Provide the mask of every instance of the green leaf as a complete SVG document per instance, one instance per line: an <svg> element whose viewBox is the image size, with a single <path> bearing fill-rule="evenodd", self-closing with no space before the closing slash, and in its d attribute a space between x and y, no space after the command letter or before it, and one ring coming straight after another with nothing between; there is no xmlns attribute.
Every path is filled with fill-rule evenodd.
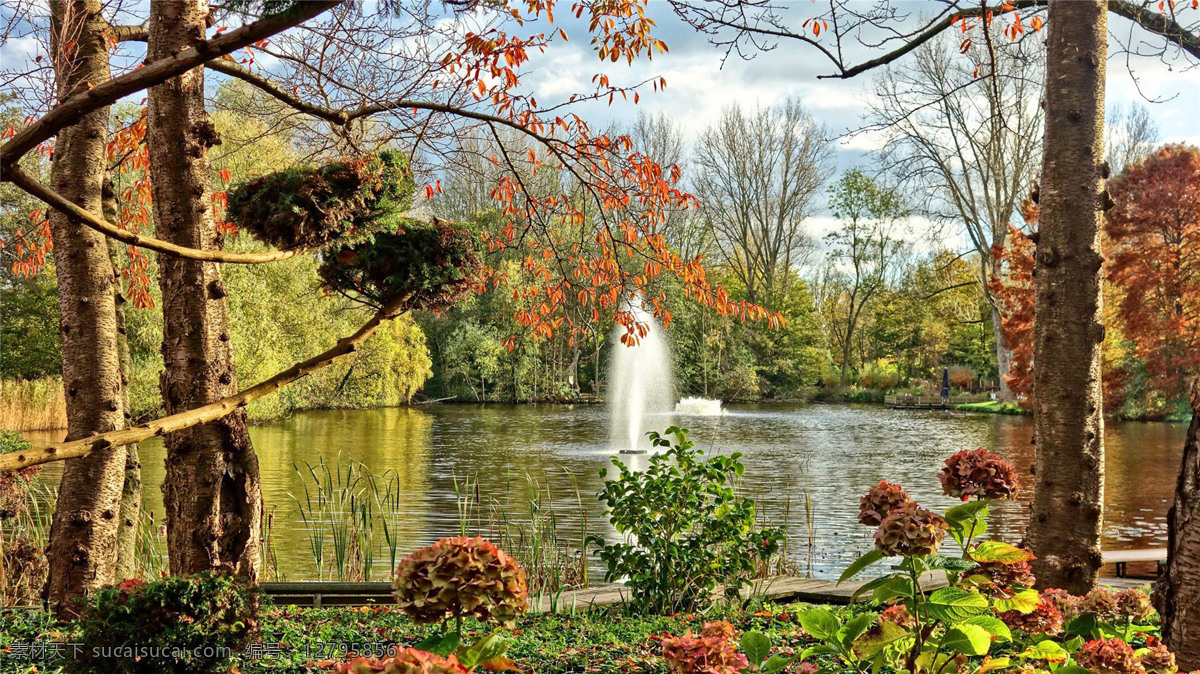
<svg viewBox="0 0 1200 674"><path fill-rule="evenodd" d="M985 674L988 672L1008 669L1010 665L1011 659L1008 657L987 658L981 665L979 672L979 674Z"/></svg>
<svg viewBox="0 0 1200 674"><path fill-rule="evenodd" d="M769 657L771 646L771 641L769 637L761 632L757 631L751 631L743 634L740 640L740 645L741 649L752 665L758 665Z"/></svg>
<svg viewBox="0 0 1200 674"><path fill-rule="evenodd" d="M805 611L798 616L799 621L804 630L816 639L825 640L832 640L837 633L841 623L831 612L820 609L810 609Z"/></svg>
<svg viewBox="0 0 1200 674"><path fill-rule="evenodd" d="M865 583L855 590L851 597L851 603L856 602L861 595L874 590L886 584L891 580L895 578L905 578L898 573L889 575L874 579Z"/></svg>
<svg viewBox="0 0 1200 674"><path fill-rule="evenodd" d="M1067 651L1054 641L1047 639L1032 645L1023 652L1017 655L1018 657L1032 659L1039 659L1046 660L1050 662L1065 662L1068 657Z"/></svg>
<svg viewBox="0 0 1200 674"><path fill-rule="evenodd" d="M1090 636L1097 627L1097 621L1095 616L1091 614L1084 614L1076 617L1071 620L1065 625L1064 630L1067 634L1082 636Z"/></svg>
<svg viewBox="0 0 1200 674"><path fill-rule="evenodd" d="M944 518L950 525L959 524L972 520L987 517L989 513L988 504L986 501L970 501L951 508L945 512Z"/></svg>
<svg viewBox="0 0 1200 674"><path fill-rule="evenodd" d="M962 573L978 566L976 562L972 560L954 557L946 557L938 555L930 558L929 562L930 568L937 569L943 569L952 573Z"/></svg>
<svg viewBox="0 0 1200 674"><path fill-rule="evenodd" d="M500 657L506 651L508 646L507 639L497 631L485 636L470 646L458 650L457 657L463 667L469 670L479 664Z"/></svg>
<svg viewBox="0 0 1200 674"><path fill-rule="evenodd" d="M871 550L861 556L848 566L838 579L837 583L840 584L852 578L868 567L883 559L884 557L883 553L877 550Z"/></svg>
<svg viewBox="0 0 1200 674"><path fill-rule="evenodd" d="M1036 590L1027 588L1015 592L1011 597L996 599L994 602L994 609L998 612L1014 610L1018 611L1023 614L1028 614L1035 610L1041 603L1041 598L1039 594Z"/></svg>
<svg viewBox="0 0 1200 674"><path fill-rule="evenodd" d="M934 617L946 623L954 623L986 611L988 607L988 601L983 595L952 587L940 589L932 593L922 606Z"/></svg>
<svg viewBox="0 0 1200 674"><path fill-rule="evenodd" d="M827 644L817 644L804 650L801 655L801 659L806 659L813 655L830 655L838 653L837 649Z"/></svg>
<svg viewBox="0 0 1200 674"><path fill-rule="evenodd" d="M1055 670L1055 674L1092 674L1091 670L1085 668L1078 665L1071 664L1069 665L1065 665Z"/></svg>
<svg viewBox="0 0 1200 674"><path fill-rule="evenodd" d="M794 659L776 655L771 657L762 667L760 670L760 674L773 674L776 672L780 671L790 663Z"/></svg>
<svg viewBox="0 0 1200 674"><path fill-rule="evenodd" d="M991 634L981 626L962 623L947 630L941 641L941 648L946 651L973 656L984 655L989 651L991 643Z"/></svg>
<svg viewBox="0 0 1200 674"><path fill-rule="evenodd" d="M888 579L874 590L874 600L878 602L889 602L893 599L899 597L909 598L913 593L911 579L901 576L897 576Z"/></svg>
<svg viewBox="0 0 1200 674"><path fill-rule="evenodd" d="M436 654L442 657L447 657L453 653L459 646L461 638L458 632L453 631L443 634L435 634L423 640L414 646L416 649Z"/></svg>
<svg viewBox="0 0 1200 674"><path fill-rule="evenodd" d="M988 615L978 615L966 620L964 624L976 625L983 628L991 635L1002 641L1012 641L1012 634L1010 628L1004 623L996 617Z"/></svg>
<svg viewBox="0 0 1200 674"><path fill-rule="evenodd" d="M1034 558L1030 552L1009 544L997 541L984 541L970 552L971 558L981 563L990 562L1005 564L1014 564L1028 561Z"/></svg>
<svg viewBox="0 0 1200 674"><path fill-rule="evenodd" d="M837 641L847 648L850 648L852 643L872 625L877 617L876 613L863 613L855 616L847 621L837 632Z"/></svg>
<svg viewBox="0 0 1200 674"><path fill-rule="evenodd" d="M853 644L852 648L855 655L861 659L867 659L881 651L890 644L909 635L908 630L890 621L879 623L878 628L867 632L860 636Z"/></svg>

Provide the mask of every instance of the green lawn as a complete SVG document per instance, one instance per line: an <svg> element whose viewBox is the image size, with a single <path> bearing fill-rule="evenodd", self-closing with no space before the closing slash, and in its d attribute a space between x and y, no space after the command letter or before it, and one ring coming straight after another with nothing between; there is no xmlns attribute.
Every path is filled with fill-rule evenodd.
<svg viewBox="0 0 1200 674"><path fill-rule="evenodd" d="M960 404L955 406L955 410L1010 415L1023 415L1030 414L1030 411L1022 407L1017 402L987 401L989 402L971 403Z"/></svg>

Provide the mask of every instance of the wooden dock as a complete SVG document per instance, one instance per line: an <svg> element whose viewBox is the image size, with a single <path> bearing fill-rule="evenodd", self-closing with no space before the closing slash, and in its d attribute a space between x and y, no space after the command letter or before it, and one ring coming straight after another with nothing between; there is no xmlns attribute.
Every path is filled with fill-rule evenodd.
<svg viewBox="0 0 1200 674"><path fill-rule="evenodd" d="M974 403L986 402L990 401L990 396L959 396L945 399L938 395L921 395L917 396L907 395L902 396L890 395L884 397L884 404L892 409L907 410L953 409L956 405Z"/></svg>

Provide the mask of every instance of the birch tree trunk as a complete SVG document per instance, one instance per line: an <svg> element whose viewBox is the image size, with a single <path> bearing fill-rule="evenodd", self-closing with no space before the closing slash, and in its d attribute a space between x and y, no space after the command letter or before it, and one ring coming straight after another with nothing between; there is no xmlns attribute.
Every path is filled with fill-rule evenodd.
<svg viewBox="0 0 1200 674"><path fill-rule="evenodd" d="M167 459L163 489L170 571L176 575L222 568L256 580L260 566L261 489L257 460L247 431L245 413L240 409L220 419L166 436ZM172 243L202 249L218 249L221 245L212 211L211 172L207 151L220 141L204 107L204 67L198 67L149 90L147 139L151 162L154 212L157 236ZM166 412L170 415L215 401L237 391L223 280L219 265L160 254L159 259L164 318L163 354L165 369L159 382ZM150 59L165 58L203 39L210 19L208 4L200 0L155 0L151 2L147 51Z"/></svg>
<svg viewBox="0 0 1200 674"><path fill-rule="evenodd" d="M1036 254L1036 304L1034 350L1035 487L1026 544L1037 557L1033 567L1041 587L1059 587L1080 595L1093 587L1101 560L1099 547L1102 517L1104 465L1100 346L1104 336L1101 308L1101 254L1103 130L1107 3L1103 0L1051 0L1049 4L1043 163L1041 175L1039 236Z"/></svg>
<svg viewBox="0 0 1200 674"><path fill-rule="evenodd" d="M1156 605L1162 617L1163 641L1176 656L1180 671L1192 671L1200 669L1200 377L1196 377L1191 390L1192 418L1185 445L1172 508L1168 514L1168 558L1165 570L1156 585Z"/></svg>
<svg viewBox="0 0 1200 674"><path fill-rule="evenodd" d="M104 235L71 222L65 215L53 209L48 216L53 238L59 302L63 378L65 387L69 440L124 427L124 414L114 297L114 275ZM119 515L126 460L125 448L117 445L65 462L52 524L48 554L49 571L43 597L61 618L75 615L73 600L115 580ZM52 43L59 101L111 79L100 0L52 2ZM51 184L71 202L89 210L100 211L106 166L105 147L109 115L107 107L94 111L57 133L51 169Z"/></svg>

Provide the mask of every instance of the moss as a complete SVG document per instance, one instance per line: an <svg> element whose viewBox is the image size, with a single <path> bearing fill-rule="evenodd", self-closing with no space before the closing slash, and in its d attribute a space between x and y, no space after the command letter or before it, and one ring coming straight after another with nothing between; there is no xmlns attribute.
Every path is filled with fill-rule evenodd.
<svg viewBox="0 0 1200 674"><path fill-rule="evenodd" d="M283 249L302 247L323 247L334 243L345 244L366 241L374 232L394 232L410 208L416 188L406 158L399 152L385 151L378 154L330 162L320 166L297 167L269 174L243 184L230 192L227 214L229 220L267 244Z"/></svg>
<svg viewBox="0 0 1200 674"><path fill-rule="evenodd" d="M327 288L362 300L380 307L395 298L411 293L413 308L434 309L450 305L470 292L478 283L482 266L476 250L474 234L465 228L435 220L431 222L406 221L391 232L379 232L365 242L342 246L326 254L318 272Z"/></svg>

